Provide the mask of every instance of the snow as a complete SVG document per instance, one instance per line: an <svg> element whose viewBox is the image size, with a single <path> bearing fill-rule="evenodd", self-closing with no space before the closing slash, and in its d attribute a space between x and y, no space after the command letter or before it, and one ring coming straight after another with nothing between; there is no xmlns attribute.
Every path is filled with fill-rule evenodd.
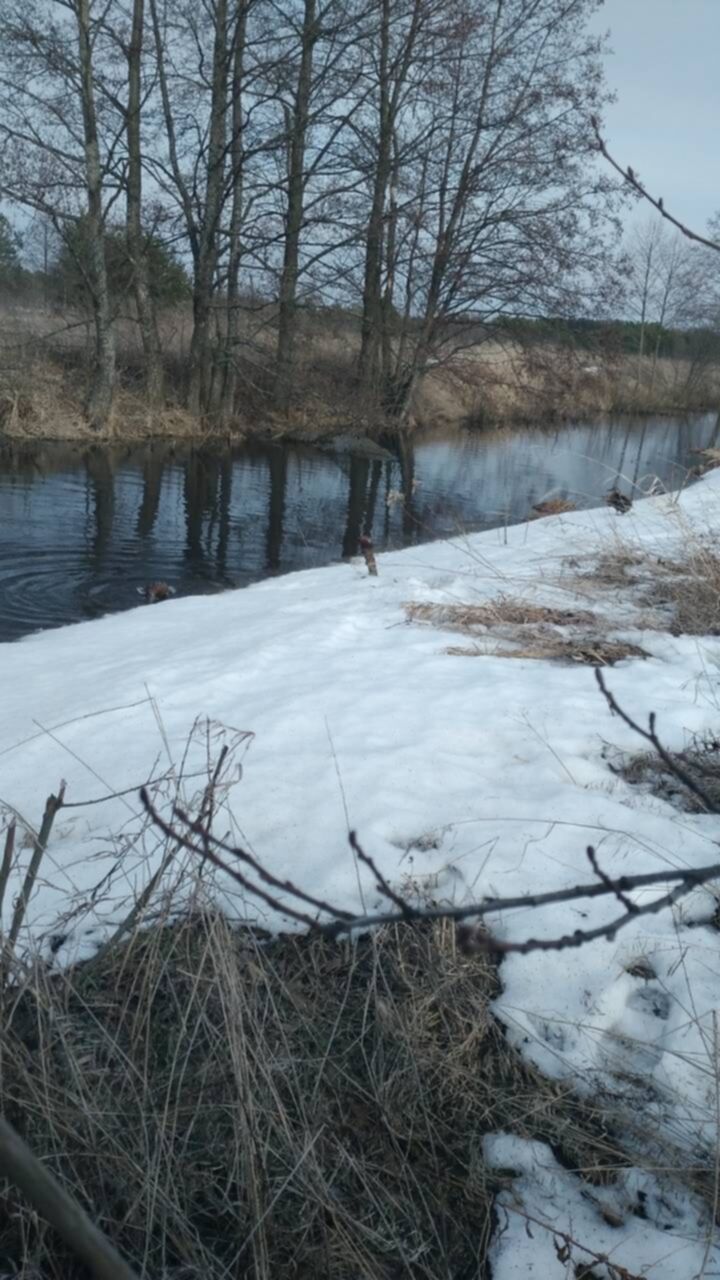
<svg viewBox="0 0 720 1280"><path fill-rule="evenodd" d="M623 661L606 675L620 705L642 722L654 709L665 745L679 749L692 733L718 729L720 641L641 629L642 613L572 575L615 547L672 556L689 536L712 534L720 522L720 471L686 491L640 501L623 517L608 509L582 511L379 556L379 577L368 578L363 561L288 575L220 596L180 599L0 645L0 800L37 827L46 795L65 778L71 804L123 795L59 812L25 937L58 951L54 963L91 953L156 867L160 846L145 827L136 787L167 774L156 793L167 802L185 758L180 794L187 804L201 787L208 760L226 740L243 766L242 777L227 796L222 829L249 845L270 870L343 907L373 906L378 899L370 874L356 864L346 836L350 825L391 882L455 901L564 888L592 878L585 847L591 843L608 875L705 864L716 859L720 818L685 814L625 783L608 768L607 749L635 752L643 745L606 707L589 667L499 656L451 656L446 648L467 641L435 627L407 622L405 603L477 603L504 595L555 606L592 609L606 616L610 634L639 643L650 657ZM697 889L676 911L645 917L615 936L574 951L511 955L504 962L497 1010L513 1043L543 1072L614 1100L638 1151L656 1129L684 1153L713 1149L719 1127L716 1019L720 973L720 933L706 923L716 907L710 888ZM605 922L619 911L616 900L598 899L503 915L492 922L499 938L549 937ZM547 1155L530 1200L541 1218L549 1203L585 1205ZM496 1276L565 1274L552 1251L546 1269L524 1270L513 1252L525 1229L521 1221L499 1237ZM286 921L225 885L225 909L269 928L288 927ZM690 1275L664 1237L667 1259L652 1276ZM651 964L654 978L631 976L626 967L640 957Z"/></svg>
<svg viewBox="0 0 720 1280"><path fill-rule="evenodd" d="M591 1186L559 1166L547 1145L501 1133L484 1139L484 1157L489 1168L501 1171L509 1185L496 1197L498 1224L490 1254L493 1280L563 1280L576 1273L569 1264L584 1264L594 1277L651 1276L653 1280L689 1280L693 1277L718 1275L720 1250L708 1240L708 1228L703 1206L690 1196L676 1193L650 1173L637 1168L622 1169L611 1186ZM616 1270L611 1271L598 1257L607 1259Z"/></svg>

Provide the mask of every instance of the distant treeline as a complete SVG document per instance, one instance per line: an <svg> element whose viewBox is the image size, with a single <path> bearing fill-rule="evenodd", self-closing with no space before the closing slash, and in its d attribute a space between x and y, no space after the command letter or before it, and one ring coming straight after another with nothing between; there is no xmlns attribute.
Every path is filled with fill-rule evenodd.
<svg viewBox="0 0 720 1280"><path fill-rule="evenodd" d="M551 344L571 348L579 348L596 354L633 355L641 350L642 324L622 319L609 319L595 320L583 318L571 319L558 317L534 318L508 316L496 320L493 327L497 334L509 337L524 345ZM720 331L702 327L682 329L646 323L644 327L644 349L656 350L660 358L720 360Z"/></svg>

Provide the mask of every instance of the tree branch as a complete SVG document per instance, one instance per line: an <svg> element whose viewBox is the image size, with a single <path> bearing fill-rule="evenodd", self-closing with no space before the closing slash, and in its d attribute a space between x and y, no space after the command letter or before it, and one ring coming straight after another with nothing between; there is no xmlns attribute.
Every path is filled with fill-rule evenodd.
<svg viewBox="0 0 720 1280"><path fill-rule="evenodd" d="M470 920L479 921L499 913L613 896L624 910L606 923L549 938L529 938L519 942L498 941L489 931L466 929L458 933L458 945L476 950L479 946L499 954L527 954L537 951L562 951L603 938L611 940L630 922L670 907L701 885L720 877L720 860L695 868L681 868L613 877L600 867L595 849L590 845L585 850L596 880L562 889L511 897L489 898L460 905L415 905L392 887L371 856L364 851L354 830L347 835L353 852L374 876L376 890L389 905L371 912L353 913L309 893L290 880L282 880L266 870L256 856L213 835L203 818L193 819L175 805L170 822L160 815L144 787L140 795L147 813L164 835L199 858L213 864L272 910L316 932L335 937L378 926L450 919L458 924ZM649 715L649 730L644 729L622 709L607 688L599 669L595 678L609 706L634 731L651 743L669 770L700 799L711 814L720 812L706 793L663 746L656 733L654 712ZM641 905L629 895L657 886L666 891Z"/></svg>
<svg viewBox="0 0 720 1280"><path fill-rule="evenodd" d="M597 119L593 115L591 122L595 136L597 149L615 170L635 192L652 205L663 218L669 222L687 238L720 253L720 243L707 238L689 228L665 209L662 197L655 197L650 194L631 166L624 168L614 158L609 151L600 131Z"/></svg>

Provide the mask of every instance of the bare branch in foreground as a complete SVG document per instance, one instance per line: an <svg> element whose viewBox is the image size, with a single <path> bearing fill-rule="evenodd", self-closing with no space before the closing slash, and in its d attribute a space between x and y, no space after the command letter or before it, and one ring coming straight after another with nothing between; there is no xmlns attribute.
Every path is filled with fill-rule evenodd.
<svg viewBox="0 0 720 1280"><path fill-rule="evenodd" d="M673 776L697 797L709 814L718 814L718 808L716 803L705 789L701 787L667 750L663 745L656 732L656 717L654 712L650 713L648 719L648 729L646 730L625 711L619 705L614 697L607 688L601 670L596 667L595 677L612 713L617 714L632 730L651 744Z"/></svg>
<svg viewBox="0 0 720 1280"><path fill-rule="evenodd" d="M598 122L594 116L590 118L595 135L597 149L608 162L633 190L654 207L659 214L676 228L688 239L720 253L720 243L709 239L690 229L665 209L662 197L654 197L647 190L631 166L625 168L612 156L600 132Z"/></svg>
<svg viewBox="0 0 720 1280"><path fill-rule="evenodd" d="M52 1225L98 1280L139 1280L137 1274L124 1260L107 1238L92 1221L82 1207L70 1195L32 1151L6 1119L0 1117L0 1172L19 1188L39 1215Z"/></svg>
<svg viewBox="0 0 720 1280"><path fill-rule="evenodd" d="M588 847L587 854L599 880L565 889L505 898L487 898L482 901L454 907L447 905L417 907L392 891L370 856L361 850L354 831L349 836L351 846L376 877L378 892L393 903L393 910L354 914L308 894L289 880L282 881L267 872L253 855L215 839L176 808L175 816L201 843L164 819L157 813L147 792L142 791L142 800L151 818L168 837L199 858L206 858L252 895L283 916L307 926L310 930L334 937L388 924L446 919L459 923L471 919L477 920L504 912L609 896L616 897L626 908L625 912L603 925L547 939L529 938L522 942L500 941L488 933L485 940L487 948L500 954L557 951L577 947L601 938L613 940L618 931L631 921L671 906L699 886L720 876L720 861L695 869L684 868L612 878L600 870L594 848ZM625 897L635 890L668 884L675 885L664 894L640 906ZM262 883L258 883L227 860L232 857L240 859ZM313 915L298 908L297 903L314 906L319 914ZM263 885L270 885L276 892L269 892ZM216 849L221 849L226 856L222 858Z"/></svg>
<svg viewBox="0 0 720 1280"><path fill-rule="evenodd" d="M508 897L489 897L463 905L437 904L417 905L392 887L371 856L362 847L354 830L347 835L353 852L375 879L375 888L388 907L360 913L351 912L313 894L289 879L282 879L267 870L256 855L211 833L212 799L224 759L223 755L212 776L198 818L191 817L175 803L170 820L160 815L146 787L139 793L146 812L168 841L222 871L246 892L286 919L333 938L378 926L412 922L444 920L478 922L499 914L604 897L615 898L623 910L604 924L546 938L531 937L519 942L498 941L486 928L458 928L457 942L460 949L477 951L481 947L499 955L571 949L599 939L613 940L624 925L672 906L698 887L720 877L720 860L693 869L686 867L612 877L601 867L595 849L588 845L586 852L595 880L567 888ZM611 711L653 746L669 771L702 802L709 813L720 813L711 798L659 740L654 712L649 715L647 730L635 721L618 703L608 689L600 669L595 672L598 685ZM657 886L665 891L639 903L637 893Z"/></svg>

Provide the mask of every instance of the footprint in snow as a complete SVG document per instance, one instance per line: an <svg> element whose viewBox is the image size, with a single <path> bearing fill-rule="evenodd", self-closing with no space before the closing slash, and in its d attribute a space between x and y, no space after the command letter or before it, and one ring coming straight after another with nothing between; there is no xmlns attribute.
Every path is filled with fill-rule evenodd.
<svg viewBox="0 0 720 1280"><path fill-rule="evenodd" d="M603 1065L615 1074L643 1075L652 1073L660 1062L665 1052L661 1042L664 1036L663 1024L669 1020L672 1004L671 997L659 987L648 985L632 991L627 997L620 1015L601 1033L600 1058Z"/></svg>

